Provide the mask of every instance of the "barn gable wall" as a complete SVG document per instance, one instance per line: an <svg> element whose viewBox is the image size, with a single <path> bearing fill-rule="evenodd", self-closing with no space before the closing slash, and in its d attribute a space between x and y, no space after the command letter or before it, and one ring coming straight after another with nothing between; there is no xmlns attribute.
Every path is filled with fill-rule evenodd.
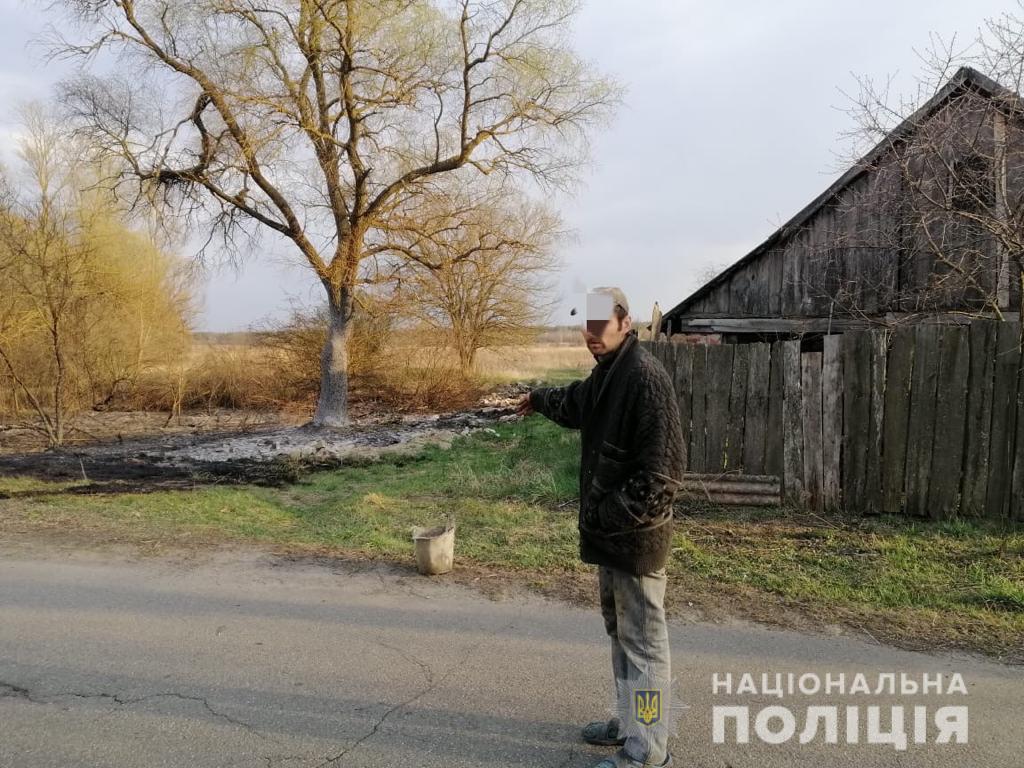
<svg viewBox="0 0 1024 768"><path fill-rule="evenodd" d="M679 317L837 317L898 312L977 310L996 295L1000 252L997 242L983 227L973 226L962 216L932 207L924 194L911 190L913 184L933 199L945 199L954 185L950 170L973 157L991 159L997 155L993 126L998 110L990 99L969 92L934 112L909 140L896 144L817 209L801 225L730 273L681 312ZM1024 199L1024 131L1019 120L1006 120L1005 172L1009 200ZM1011 265L1008 309L1019 309L1021 296L1019 264Z"/></svg>

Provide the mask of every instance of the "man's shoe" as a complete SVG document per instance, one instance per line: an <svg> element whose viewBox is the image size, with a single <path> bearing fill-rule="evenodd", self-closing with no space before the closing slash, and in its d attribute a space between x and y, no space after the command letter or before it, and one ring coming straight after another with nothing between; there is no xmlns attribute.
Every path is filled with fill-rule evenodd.
<svg viewBox="0 0 1024 768"><path fill-rule="evenodd" d="M621 746L625 743L626 739L622 732L620 721L616 717L606 721L592 721L582 728L582 738L588 743L600 746Z"/></svg>

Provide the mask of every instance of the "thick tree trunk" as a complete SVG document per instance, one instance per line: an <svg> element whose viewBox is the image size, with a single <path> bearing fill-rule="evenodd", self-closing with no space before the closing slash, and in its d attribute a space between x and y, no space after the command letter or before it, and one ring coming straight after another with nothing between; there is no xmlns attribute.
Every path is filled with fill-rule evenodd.
<svg viewBox="0 0 1024 768"><path fill-rule="evenodd" d="M343 288L337 294L329 289L329 314L330 320L324 346L321 352L321 382L316 411L313 420L315 426L337 427L348 424L348 351L347 346L350 333L350 322L352 306L352 299L350 291Z"/></svg>

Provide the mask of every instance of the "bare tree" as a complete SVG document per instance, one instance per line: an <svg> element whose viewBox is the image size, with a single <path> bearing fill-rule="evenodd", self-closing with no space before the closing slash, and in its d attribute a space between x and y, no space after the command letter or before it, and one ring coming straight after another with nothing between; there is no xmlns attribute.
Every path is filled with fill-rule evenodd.
<svg viewBox="0 0 1024 768"><path fill-rule="evenodd" d="M393 221L406 228L422 197L433 193L440 178L456 174L460 184L471 184L473 175L527 176L546 185L567 185L584 157L587 129L618 99L615 85L592 72L565 42L578 0L300 0L290 3L243 0L64 0L87 30L79 40L56 37L55 52L87 59L108 53L117 56L127 76L85 76L67 84L61 97L77 124L101 154L122 161L118 187L132 182L132 195L204 217L230 243L251 224L289 240L326 289L331 324L322 353L321 385L314 424L337 425L347 421L347 340L354 295L365 259L396 253Z"/></svg>
<svg viewBox="0 0 1024 768"><path fill-rule="evenodd" d="M0 344L0 381L7 381L37 419L26 425L41 431L52 446L63 443L76 411L97 398L109 397L115 387L137 375L158 349L162 363L174 355L165 342L185 328L188 300L186 288L174 280L173 261L140 235L124 228L108 201L88 191L90 169L83 166L75 145L42 107L30 106L24 112L24 133L18 149L24 173L14 179L0 178Z"/></svg>
<svg viewBox="0 0 1024 768"><path fill-rule="evenodd" d="M463 376L471 373L478 350L520 344L545 320L552 305L552 276L557 266L553 247L562 235L559 218L542 204L525 200L499 188L475 199L452 195L437 201L436 214L417 217L420 222L432 222L431 237L415 237L407 244L411 258L394 266L401 302L408 312L434 329L455 350ZM462 201L453 215L451 203L456 198Z"/></svg>
<svg viewBox="0 0 1024 768"><path fill-rule="evenodd" d="M94 265L91 247L75 236L80 230L79 211L75 210L73 173L69 173L58 133L39 108L27 108L24 117L26 134L18 150L26 170L27 192L19 194L5 179L0 202L0 274L6 287L0 310L0 362L10 380L21 391L38 418L38 425L51 445L60 444L64 438L67 418L73 406L70 395L72 370L68 358L68 341L78 330L73 322L79 305L89 298L91 288L88 273ZM15 351L20 340L30 336L45 339L46 352L40 356L47 364L51 389L48 397L41 396L35 382L38 366L19 365Z"/></svg>

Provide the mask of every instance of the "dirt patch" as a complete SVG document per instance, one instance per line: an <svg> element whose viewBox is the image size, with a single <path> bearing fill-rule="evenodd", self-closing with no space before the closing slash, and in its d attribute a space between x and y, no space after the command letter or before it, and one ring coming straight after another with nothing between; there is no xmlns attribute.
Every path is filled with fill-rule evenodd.
<svg viewBox="0 0 1024 768"><path fill-rule="evenodd" d="M78 415L66 436L65 450L107 443L113 444L141 438L160 439L177 435L193 435L237 433L242 434L255 430L299 425L308 420L300 414L283 411L261 411L226 409L212 409L208 411L185 413L175 419L165 412L145 411L88 411ZM0 419L0 456L44 452L47 446L44 434L25 423Z"/></svg>
<svg viewBox="0 0 1024 768"><path fill-rule="evenodd" d="M285 414L208 414L188 417L180 424L156 428L157 414L104 414L103 427L91 442L79 442L54 450L15 451L23 431L8 426L0 435L4 448L0 453L0 474L18 475L47 481L76 482L65 492L77 494L135 492L188 488L213 483L280 485L292 482L309 472L375 460L391 452L415 452L428 444L446 445L451 439L514 417L512 405L522 388L511 385L485 397L476 409L448 414L367 415L342 428L319 428L297 423ZM53 491L28 490L22 496Z"/></svg>

